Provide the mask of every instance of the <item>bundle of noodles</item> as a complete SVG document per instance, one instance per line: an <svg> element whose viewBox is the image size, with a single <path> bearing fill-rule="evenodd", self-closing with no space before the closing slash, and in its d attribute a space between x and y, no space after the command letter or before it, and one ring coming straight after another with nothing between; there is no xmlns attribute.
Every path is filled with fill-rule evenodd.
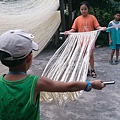
<svg viewBox="0 0 120 120"><path fill-rule="evenodd" d="M67 38L63 44L55 53L51 58L45 68L42 75L52 79L52 80L64 82L79 81L86 81L88 69L90 56L91 48L94 45L97 38L100 32L101 31L97 30L95 31L87 32L75 33L71 33ZM50 92L41 92L41 95L40 100L42 101L49 102L53 101L54 102L58 105L60 106L68 100L74 100L78 98L81 95L82 91L77 91L79 92L58 92L54 93Z"/></svg>
<svg viewBox="0 0 120 120"><path fill-rule="evenodd" d="M36 37L33 39L39 46L39 51L35 52L33 52L35 58L45 47L48 43L58 28L60 24L61 21L60 16L60 12L56 10L59 8L59 0L0 0L0 16L1 16L0 20L0 24L1 28L0 31L0 35L6 31L13 29L22 29L28 32L33 34ZM8 69L4 66L0 64L0 74L2 74L8 71Z"/></svg>
<svg viewBox="0 0 120 120"><path fill-rule="evenodd" d="M56 10L59 8L59 0L6 0L0 2L0 13L1 17L0 22L1 29L0 30L0 34L8 30L15 29L22 29L28 32L33 34L35 36L34 40L39 46L39 50L38 52L34 52L34 56L38 55L48 43L58 28L60 24L61 20L60 19L60 12Z"/></svg>

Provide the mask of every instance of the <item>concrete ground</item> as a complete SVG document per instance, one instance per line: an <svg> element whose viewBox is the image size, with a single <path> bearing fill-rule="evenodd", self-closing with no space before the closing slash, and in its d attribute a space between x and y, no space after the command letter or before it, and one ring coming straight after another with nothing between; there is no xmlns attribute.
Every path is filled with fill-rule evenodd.
<svg viewBox="0 0 120 120"><path fill-rule="evenodd" d="M106 47L102 48L96 48L95 51L95 68L97 75L97 79L101 79L105 81L110 81L114 80L116 83L112 85L107 85L104 89L100 91L92 89L91 92L83 92L83 93L78 100L72 101L68 101L65 105L63 110L61 110L53 103L47 103L41 102L40 107L41 116L41 120L120 120L120 74L120 64L116 65L110 65L108 62L109 57L110 53L109 47ZM47 50L42 50L44 51L40 53L39 56L34 59L33 60L33 64L30 69L28 73L32 73L36 75L41 75L42 72L44 68L48 61L55 51L56 50L45 49ZM93 79L90 75L88 78L88 80L92 80Z"/></svg>

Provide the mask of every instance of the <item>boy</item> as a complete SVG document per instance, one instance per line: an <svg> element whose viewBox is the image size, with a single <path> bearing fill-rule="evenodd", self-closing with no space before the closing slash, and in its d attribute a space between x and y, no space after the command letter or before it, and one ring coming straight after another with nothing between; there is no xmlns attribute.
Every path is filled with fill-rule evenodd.
<svg viewBox="0 0 120 120"><path fill-rule="evenodd" d="M120 18L120 11L116 11L114 15L114 20L110 21L108 25L108 27L114 26L114 28L110 29L109 29L105 32L108 32L109 43L111 51L109 63L112 65L117 65L119 63L118 60L119 55L120 41L120 20L119 22ZM116 59L114 63L113 61L113 57L116 50Z"/></svg>
<svg viewBox="0 0 120 120"><path fill-rule="evenodd" d="M93 88L99 90L100 90L106 86L102 83L102 80L96 80L89 82L57 82L45 77L40 77L32 75L27 75L27 71L30 67L32 63L32 50L38 50L38 45L30 39L33 38L33 35L29 34L22 30L18 29L16 30L10 30L4 33L0 36L0 59L2 63L3 64L9 68L9 73L5 74L0 77L0 98L1 102L0 103L0 119L11 120L15 119L18 120L38 120L40 119L39 106L40 93L41 91L54 92L71 92L78 91L82 90L89 91Z"/></svg>

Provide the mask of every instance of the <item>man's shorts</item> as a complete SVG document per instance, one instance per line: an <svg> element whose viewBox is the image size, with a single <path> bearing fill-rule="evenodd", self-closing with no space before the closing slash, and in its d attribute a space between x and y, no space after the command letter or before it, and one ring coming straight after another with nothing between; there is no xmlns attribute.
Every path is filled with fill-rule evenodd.
<svg viewBox="0 0 120 120"><path fill-rule="evenodd" d="M120 48L120 44L113 44L115 45L111 44L110 47L111 50L114 50Z"/></svg>

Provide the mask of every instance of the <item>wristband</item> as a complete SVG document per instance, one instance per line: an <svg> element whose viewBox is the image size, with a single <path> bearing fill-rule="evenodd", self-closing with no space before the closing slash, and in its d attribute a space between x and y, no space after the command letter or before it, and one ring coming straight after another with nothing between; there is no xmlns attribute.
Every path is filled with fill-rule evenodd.
<svg viewBox="0 0 120 120"><path fill-rule="evenodd" d="M88 81L86 81L87 85L85 89L83 90L87 92L91 91L92 87L92 84Z"/></svg>

